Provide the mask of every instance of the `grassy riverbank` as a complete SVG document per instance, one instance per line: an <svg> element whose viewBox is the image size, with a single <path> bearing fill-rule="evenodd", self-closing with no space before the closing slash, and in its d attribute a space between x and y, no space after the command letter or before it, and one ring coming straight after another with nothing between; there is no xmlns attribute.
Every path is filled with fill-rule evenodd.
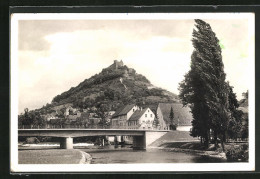
<svg viewBox="0 0 260 179"><path fill-rule="evenodd" d="M169 142L161 145L160 148L164 148L164 149L172 151L183 152L196 153L200 155L212 157L220 159L226 160L226 158L225 154L222 150L218 149L216 150L213 145L209 145L211 146L207 149L204 148L200 143L201 142Z"/></svg>
<svg viewBox="0 0 260 179"><path fill-rule="evenodd" d="M215 148L214 144L209 144L209 148L205 148L200 142L198 138L194 138L189 135L189 132L183 131L171 131L166 134L152 143L150 146L152 148L159 148L171 151L181 152L196 153L200 155L205 156L216 158L223 160L227 160L227 158L230 160L237 162L238 161L248 161L248 143L226 143L225 146L225 151L224 153L219 143L219 148Z"/></svg>
<svg viewBox="0 0 260 179"><path fill-rule="evenodd" d="M207 156L213 158L215 158L232 162L247 162L248 160L248 148L247 150L248 144L246 143L226 143L225 146L225 153L223 150L220 146L217 148L215 148L214 144L209 144L209 148L205 148L200 142L192 141L194 142L169 142L163 143L159 146L156 147L159 148L164 149L170 151L183 152L194 153L198 154L202 156ZM242 148L247 148L245 149Z"/></svg>
<svg viewBox="0 0 260 179"><path fill-rule="evenodd" d="M19 150L18 156L19 160L19 164L75 164L84 163L85 161L85 157L81 151L80 150L76 150L56 149L51 149L49 150Z"/></svg>

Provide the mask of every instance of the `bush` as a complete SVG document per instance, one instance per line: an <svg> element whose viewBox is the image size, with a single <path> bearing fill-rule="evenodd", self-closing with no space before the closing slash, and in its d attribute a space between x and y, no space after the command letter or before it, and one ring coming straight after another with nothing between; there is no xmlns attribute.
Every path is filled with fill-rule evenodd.
<svg viewBox="0 0 260 179"><path fill-rule="evenodd" d="M233 145L228 149L227 148L226 154L227 160L233 162L248 162L249 155L248 154L248 144L243 144L245 145L241 145L237 146Z"/></svg>
<svg viewBox="0 0 260 179"><path fill-rule="evenodd" d="M25 139L27 140L23 143L28 144L37 144L41 142L35 137L29 137Z"/></svg>

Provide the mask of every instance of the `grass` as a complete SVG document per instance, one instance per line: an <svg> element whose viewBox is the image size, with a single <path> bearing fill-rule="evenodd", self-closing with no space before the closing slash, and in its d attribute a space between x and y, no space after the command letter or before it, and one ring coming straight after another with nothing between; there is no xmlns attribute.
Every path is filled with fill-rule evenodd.
<svg viewBox="0 0 260 179"><path fill-rule="evenodd" d="M78 150L56 149L52 149L48 150L19 150L18 157L19 164L78 164L82 158L82 155L80 151Z"/></svg>
<svg viewBox="0 0 260 179"><path fill-rule="evenodd" d="M162 145L166 145L172 143L175 143L171 145L180 145L182 143L193 142L197 143L199 141L198 138L193 138L195 137L190 136L190 132L188 131L170 131L155 141L151 144L150 145L150 146L155 147L161 147ZM168 146L164 146L166 147Z"/></svg>
<svg viewBox="0 0 260 179"><path fill-rule="evenodd" d="M167 142L162 144L158 147L171 148L176 148L189 149L198 150L202 150L204 149L202 145L201 146L200 142Z"/></svg>
<svg viewBox="0 0 260 179"><path fill-rule="evenodd" d="M169 148L173 148L190 149L195 150L210 151L223 152L222 149L221 145L219 143L219 147L216 149L214 144L209 144L209 148L205 148L200 142L196 141L192 142L167 142L163 143L158 147ZM228 150L235 144L231 143L226 143L225 146L225 150ZM234 146L238 147L245 144L241 143L241 144L237 144Z"/></svg>

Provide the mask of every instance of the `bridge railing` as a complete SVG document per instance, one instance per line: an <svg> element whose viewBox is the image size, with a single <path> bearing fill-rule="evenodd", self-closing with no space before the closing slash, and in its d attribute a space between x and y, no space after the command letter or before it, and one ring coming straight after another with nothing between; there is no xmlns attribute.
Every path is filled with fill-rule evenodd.
<svg viewBox="0 0 260 179"><path fill-rule="evenodd" d="M56 125L52 125L46 124L48 125L18 125L18 129L128 129L127 126L119 126L121 127L116 126L112 126L104 125L106 126L98 125L91 125L87 126L83 125L71 125L73 124L67 125L60 125L54 124ZM148 130L163 130L161 129L152 128ZM130 128L133 130L138 130L138 128Z"/></svg>
<svg viewBox="0 0 260 179"><path fill-rule="evenodd" d="M105 126L95 125L91 126L79 125L47 125L43 126L37 125L20 125L19 124L18 129L66 129L70 128L75 129L113 129L113 127L109 126Z"/></svg>

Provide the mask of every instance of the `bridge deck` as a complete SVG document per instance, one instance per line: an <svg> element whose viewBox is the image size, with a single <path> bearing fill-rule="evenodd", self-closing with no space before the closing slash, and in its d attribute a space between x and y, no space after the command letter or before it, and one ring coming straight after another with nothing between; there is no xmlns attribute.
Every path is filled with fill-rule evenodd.
<svg viewBox="0 0 260 179"><path fill-rule="evenodd" d="M93 136L113 136L117 135L132 136L144 136L145 134L145 132L168 132L168 130L148 130L130 129L18 129L18 135L21 136L39 136L58 137L74 137Z"/></svg>

